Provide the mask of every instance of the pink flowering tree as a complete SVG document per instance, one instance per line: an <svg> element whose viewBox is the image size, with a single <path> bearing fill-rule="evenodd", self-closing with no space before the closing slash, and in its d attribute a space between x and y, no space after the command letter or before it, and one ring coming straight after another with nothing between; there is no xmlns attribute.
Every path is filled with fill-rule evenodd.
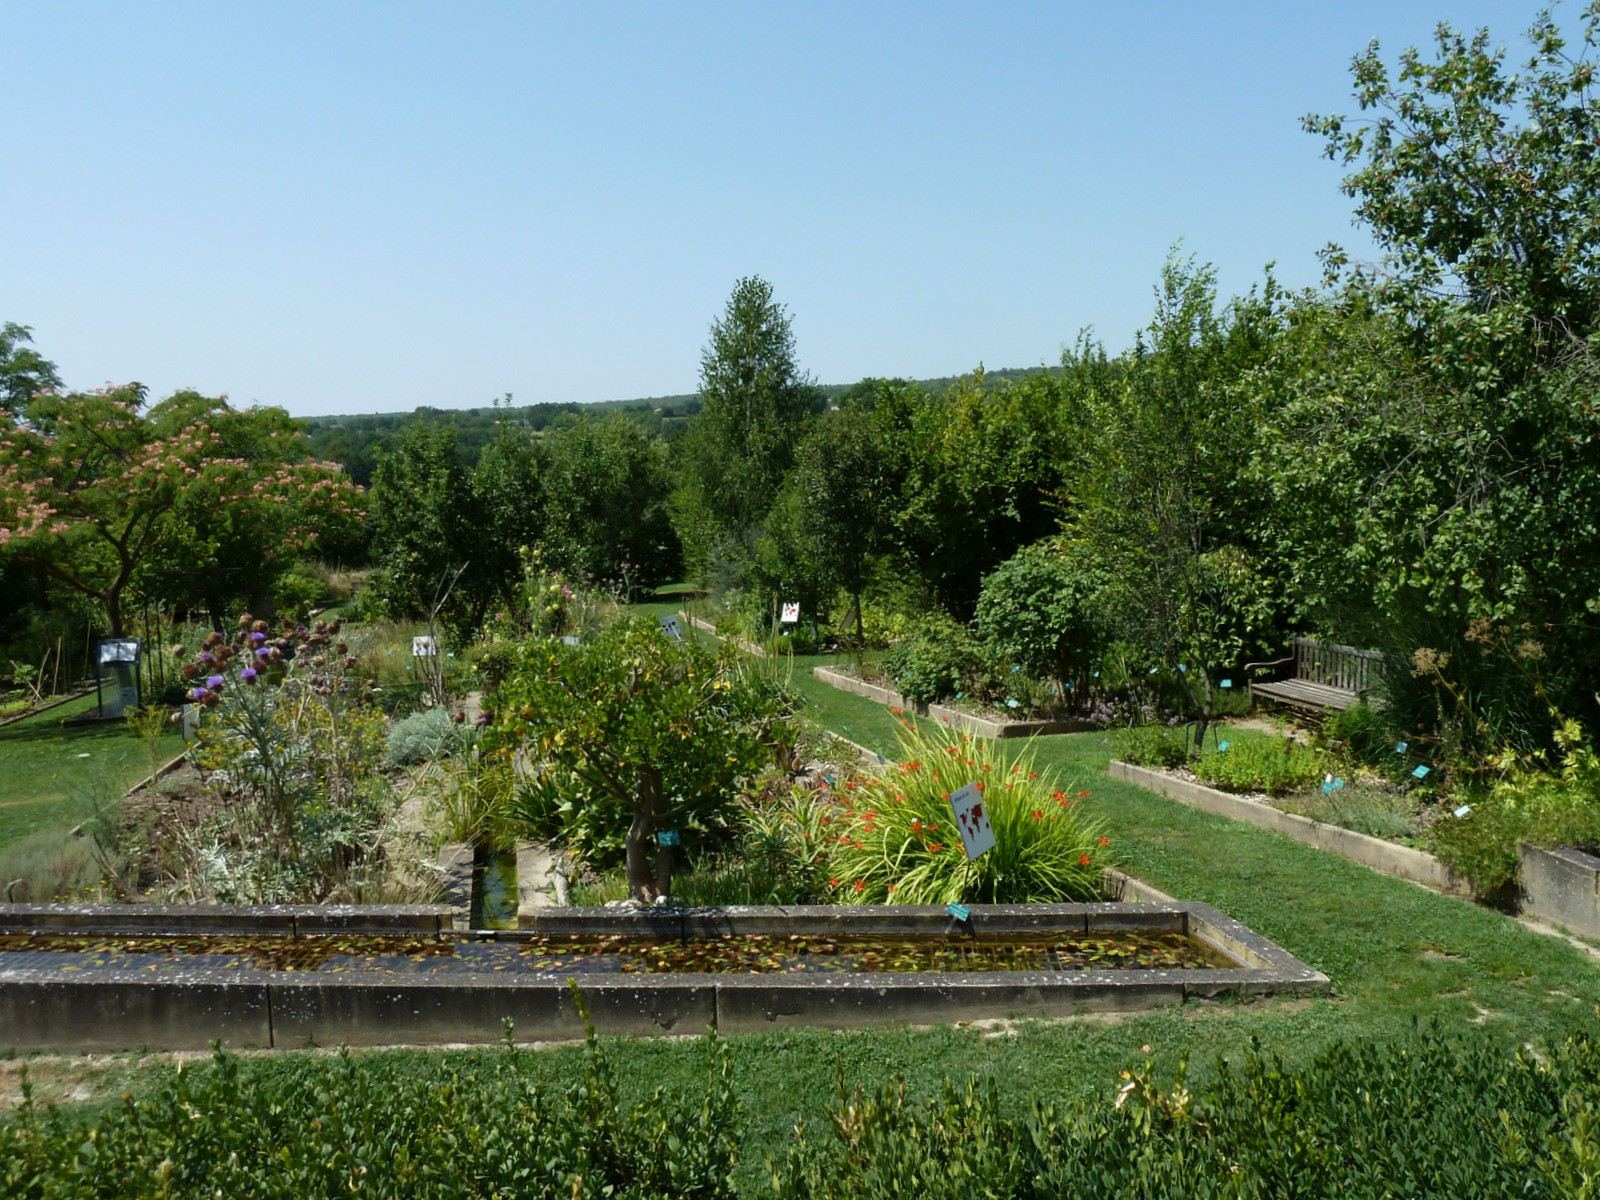
<svg viewBox="0 0 1600 1200"><path fill-rule="evenodd" d="M23 417L0 430L0 554L41 569L64 584L103 604L111 634L125 633L125 606L130 587L150 589L149 566L178 553L191 563L215 562L220 551L247 552L266 563L304 553L331 529L360 518L361 496L335 463L313 461L305 452L294 424L281 409L232 409L226 400L184 391L146 409L144 387L134 384L92 392L36 396Z"/></svg>

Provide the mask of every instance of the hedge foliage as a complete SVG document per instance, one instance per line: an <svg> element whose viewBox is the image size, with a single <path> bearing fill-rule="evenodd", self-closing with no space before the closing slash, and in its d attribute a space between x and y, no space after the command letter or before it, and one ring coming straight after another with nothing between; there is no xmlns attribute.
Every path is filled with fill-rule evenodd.
<svg viewBox="0 0 1600 1200"><path fill-rule="evenodd" d="M919 1200L1093 1196L1259 1200L1322 1197L1556 1198L1593 1196L1600 1179L1600 1046L1587 1032L1538 1053L1509 1049L1486 1033L1453 1042L1431 1028L1389 1048L1340 1044L1294 1070L1252 1048L1201 1092L1187 1089L1182 1072L1163 1086L1146 1062L1125 1072L1113 1096L1063 1112L1042 1098L1025 1115L1002 1111L994 1082L970 1081L924 1103L909 1102L898 1082L852 1092L840 1077L837 1106L821 1135L801 1125L788 1145L766 1151L749 1187L737 1192L732 1182L739 1123L727 1056L711 1044L706 1087L624 1106L600 1044L590 1036L582 1078L562 1088L539 1081L535 1054L509 1049L445 1058L340 1055L248 1064L222 1051L208 1065L181 1071L150 1094L96 1114L38 1108L29 1101L0 1124L0 1192L10 1200L105 1197L251 1196L263 1200L316 1200L323 1197L722 1197L768 1194L781 1200L915 1196Z"/></svg>

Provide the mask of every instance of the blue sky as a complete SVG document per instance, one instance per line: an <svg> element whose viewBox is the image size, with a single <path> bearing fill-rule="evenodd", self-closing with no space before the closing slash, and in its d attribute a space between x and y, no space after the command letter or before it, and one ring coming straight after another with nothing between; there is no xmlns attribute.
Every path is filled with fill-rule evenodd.
<svg viewBox="0 0 1600 1200"><path fill-rule="evenodd" d="M1318 142L1298 128L1304 112L1351 112L1348 61L1375 36L1388 56L1428 40L1437 21L1490 29L1518 55L1534 6L1430 0L1419 3L1057 4L0 4L0 109L7 167L0 189L0 319L25 323L72 388L138 379L160 396L185 385L306 415L482 405L509 391L519 404L693 392L706 333L739 275L762 274L792 311L801 364L826 383L1053 362L1084 325L1119 350L1149 318L1153 282L1172 242L1216 265L1225 293L1249 288L1270 260L1290 286L1319 281L1315 251L1331 239L1366 248Z"/></svg>

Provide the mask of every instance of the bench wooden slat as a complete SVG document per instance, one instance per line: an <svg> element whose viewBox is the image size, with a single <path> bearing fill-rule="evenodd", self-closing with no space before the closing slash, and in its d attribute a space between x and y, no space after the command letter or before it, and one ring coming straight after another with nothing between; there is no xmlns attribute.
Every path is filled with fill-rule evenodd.
<svg viewBox="0 0 1600 1200"><path fill-rule="evenodd" d="M1251 694L1306 708L1329 708L1343 710L1359 703L1359 694L1355 691L1299 678L1266 683L1251 683Z"/></svg>

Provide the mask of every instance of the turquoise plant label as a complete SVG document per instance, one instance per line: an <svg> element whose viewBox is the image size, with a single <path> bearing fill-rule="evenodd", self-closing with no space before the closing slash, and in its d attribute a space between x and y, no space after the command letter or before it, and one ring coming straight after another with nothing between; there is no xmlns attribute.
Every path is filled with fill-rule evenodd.
<svg viewBox="0 0 1600 1200"><path fill-rule="evenodd" d="M1464 804L1453 809L1453 815L1458 818L1465 818L1471 814L1471 806Z"/></svg>
<svg viewBox="0 0 1600 1200"><path fill-rule="evenodd" d="M1219 682L1219 687L1225 689L1232 689L1232 679L1224 679Z"/></svg>
<svg viewBox="0 0 1600 1200"><path fill-rule="evenodd" d="M1185 673L1187 669L1185 664L1181 663L1177 665L1179 671Z"/></svg>
<svg viewBox="0 0 1600 1200"><path fill-rule="evenodd" d="M1231 743L1227 741L1222 741L1217 747L1217 752L1220 753L1226 751L1229 747Z"/></svg>
<svg viewBox="0 0 1600 1200"><path fill-rule="evenodd" d="M1427 765L1419 765L1413 770L1412 775L1419 780L1424 778L1429 773L1430 769Z"/></svg>
<svg viewBox="0 0 1600 1200"><path fill-rule="evenodd" d="M1396 754L1402 754L1406 753L1408 746L1407 742L1402 741L1397 744L1396 749Z"/></svg>
<svg viewBox="0 0 1600 1200"><path fill-rule="evenodd" d="M675 830L668 830L658 832L658 841L659 845L665 847L678 845L680 840L679 832Z"/></svg>
<svg viewBox="0 0 1600 1200"><path fill-rule="evenodd" d="M959 921L968 921L970 918L970 908L961 904L952 902L947 905L947 911L951 917Z"/></svg>

